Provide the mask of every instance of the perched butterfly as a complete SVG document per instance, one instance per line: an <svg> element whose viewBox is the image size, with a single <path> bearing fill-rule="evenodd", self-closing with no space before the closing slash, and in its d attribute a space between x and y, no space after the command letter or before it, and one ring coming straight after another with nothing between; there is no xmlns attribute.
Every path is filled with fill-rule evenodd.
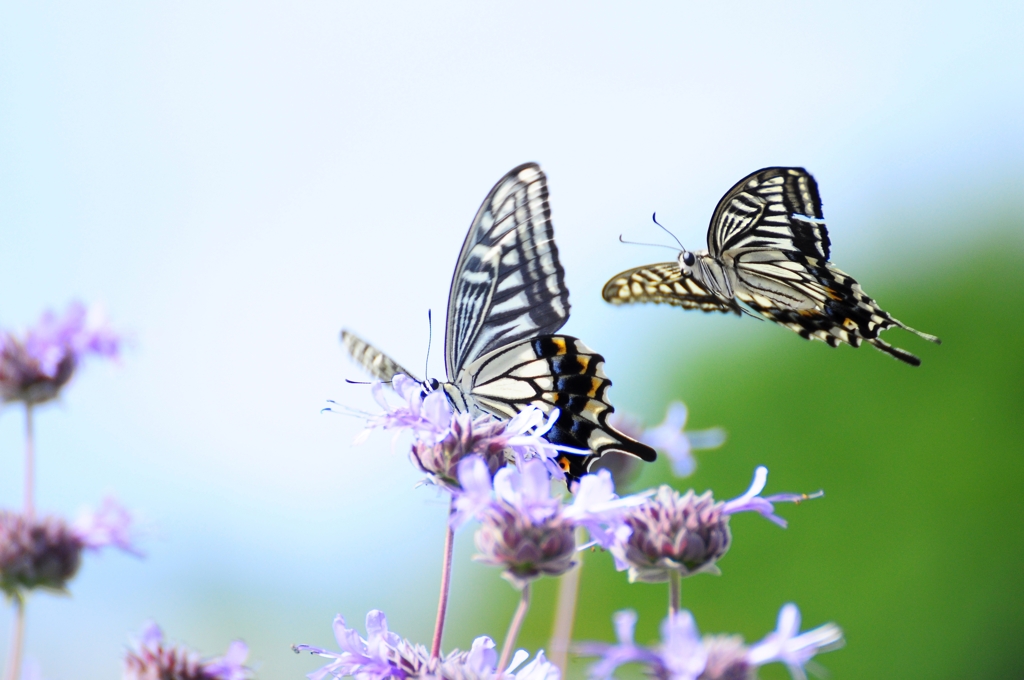
<svg viewBox="0 0 1024 680"><path fill-rule="evenodd" d="M615 430L606 422L613 409L605 395L611 383L603 371L603 358L574 337L555 334L568 320L570 305L551 225L546 178L538 165L530 163L513 169L493 187L475 216L457 261L449 293L445 341L445 353L448 382L424 381L424 390L442 389L455 410L476 415L484 412L507 419L532 404L547 413L558 407L559 416L545 438L556 444L591 451L586 455L562 454L558 461L570 480L579 479L606 451L621 451L652 462L656 451ZM389 382L396 373L414 375L352 333L342 331L342 341L354 359L376 378Z"/></svg>
<svg viewBox="0 0 1024 680"><path fill-rule="evenodd" d="M829 262L830 244L822 213L820 196L814 178L802 168L771 167L756 171L738 182L718 203L708 228L708 251L681 251L676 261L650 265L622 272L607 282L603 290L604 300L616 304L643 302L666 303L692 309L741 314L747 308L808 338L821 340L836 348L842 341L857 348L863 340L913 367L921 364L916 356L883 341L878 334L896 325L938 345L939 338L910 328L880 308L861 288L858 282Z"/></svg>

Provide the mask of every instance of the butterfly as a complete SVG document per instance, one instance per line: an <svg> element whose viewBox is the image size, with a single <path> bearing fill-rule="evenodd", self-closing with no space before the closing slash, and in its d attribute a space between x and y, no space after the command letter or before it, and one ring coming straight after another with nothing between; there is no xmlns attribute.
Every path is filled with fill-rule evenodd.
<svg viewBox="0 0 1024 680"><path fill-rule="evenodd" d="M669 304L702 311L740 314L750 309L808 339L821 340L836 348L842 342L858 348L863 340L909 365L920 366L919 358L884 341L878 335L887 328L900 327L939 345L939 338L913 329L880 308L855 279L829 262L830 243L823 216L816 180L803 168L770 167L755 171L735 184L720 200L709 223L707 251L681 250L675 262L660 263L624 271L608 281L603 288L603 299L614 304L650 302Z"/></svg>
<svg viewBox="0 0 1024 680"><path fill-rule="evenodd" d="M484 412L507 420L532 404L547 414L559 408L558 417L545 437L553 443L590 452L585 455L561 454L557 461L572 482L585 474L606 451L621 451L651 462L657 457L653 449L614 429L607 421L614 409L605 396L611 383L603 369L604 359L577 338L556 334L569 318L570 304L552 228L546 177L537 164L528 163L512 169L491 189L475 216L458 257L449 292L445 339L447 383L434 380L423 382L424 390L442 389L453 409L476 416ZM389 357L349 331L342 331L342 341L352 357L377 379L388 382L398 373L417 378Z"/></svg>

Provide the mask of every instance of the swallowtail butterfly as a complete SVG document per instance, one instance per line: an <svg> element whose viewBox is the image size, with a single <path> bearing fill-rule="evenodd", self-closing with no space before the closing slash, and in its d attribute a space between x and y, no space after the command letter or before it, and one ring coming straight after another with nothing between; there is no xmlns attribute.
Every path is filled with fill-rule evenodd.
<svg viewBox="0 0 1024 680"><path fill-rule="evenodd" d="M603 371L604 358L573 337L555 334L568 319L570 304L551 224L546 177L537 164L529 163L513 169L491 189L471 224L456 265L449 293L445 341L447 382L424 381L424 390L442 389L455 410L476 415L487 413L507 419L532 404L548 414L557 407L560 415L545 437L554 443L591 452L586 455L562 454L558 461L571 482L584 474L606 452L616 450L653 462L656 451L614 429L606 422L613 409L605 394L611 383ZM378 350L348 331L342 331L342 340L352 357L376 378L389 382L396 373L414 375Z"/></svg>
<svg viewBox="0 0 1024 680"><path fill-rule="evenodd" d="M709 250L692 252L683 249L675 262L659 263L622 272L607 282L603 290L603 299L614 304L647 302L664 303L709 312L742 313L744 306L808 339L822 340L834 348L845 342L857 348L864 340L901 361L914 366L921 365L917 357L880 339L879 333L896 325L938 345L939 338L911 328L881 309L875 301L864 293L857 281L829 262L830 245L815 179L803 168L770 167L754 172L738 182L720 200L711 219L707 238Z"/></svg>

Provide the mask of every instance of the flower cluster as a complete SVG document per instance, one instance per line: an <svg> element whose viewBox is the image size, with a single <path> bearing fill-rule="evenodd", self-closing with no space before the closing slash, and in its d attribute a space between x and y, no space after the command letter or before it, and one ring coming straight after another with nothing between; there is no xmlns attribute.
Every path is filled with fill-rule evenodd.
<svg viewBox="0 0 1024 680"><path fill-rule="evenodd" d="M595 680L610 679L620 666L631 663L641 664L650 676L662 680L755 680L758 667L771 663L784 663L796 680L806 680L805 668L815 654L842 646L842 631L834 624L830 623L800 634L800 612L794 604L787 604L781 609L776 630L748 648L740 636L700 636L692 614L684 610L670 615L662 624L662 643L655 647L643 647L634 643L635 612L624 611L616 613L614 620L618 643L613 645L602 643L585 643L578 646L580 655L601 657L599 661L590 667L590 676Z"/></svg>
<svg viewBox="0 0 1024 680"><path fill-rule="evenodd" d="M542 460L551 474L563 479L564 473L554 460L560 452L583 453L573 449L553 444L543 437L558 417L557 409L547 416L537 407L529 407L507 421L486 414L476 417L453 411L443 390L398 374L392 379L392 386L403 402L396 407L392 406L385 397L382 383L375 383L371 389L373 396L384 412L369 419L366 428L357 436L355 443L362 443L374 429L395 431L396 435L409 430L414 438L410 455L414 464L427 475L429 481L453 492L459 491L458 468L461 461L472 455L481 456L492 477L508 460L518 463L536 458Z"/></svg>
<svg viewBox="0 0 1024 680"><path fill-rule="evenodd" d="M613 542L609 547L619 571L628 570L630 581L666 582L672 572L687 576L703 572L718 573L716 563L727 551L731 543L729 517L739 512L754 511L785 528L786 522L774 514L774 502L797 502L822 496L821 491L814 494L779 494L766 497L759 496L767 482L767 467L757 467L752 485L743 496L724 502L715 502L710 491L698 495L691 490L681 494L667 485L661 486L651 498L627 511L622 520L631 531L621 533L622 538Z"/></svg>
<svg viewBox="0 0 1024 680"><path fill-rule="evenodd" d="M311 680L322 680L350 676L359 680L406 680L410 678L434 678L438 680L498 680L497 666L498 658L493 640L486 636L476 637L469 652L454 651L443 657L432 659L424 646L412 643L388 629L386 618L383 612L375 609L366 615L367 638L362 638L356 630L348 627L340 615L336 616L333 626L339 651L335 652L309 645L295 645L294 652L307 652L329 659L329 663L306 676ZM518 680L559 680L560 672L539 652L533 661L523 666L528 654L520 649L501 676Z"/></svg>
<svg viewBox="0 0 1024 680"><path fill-rule="evenodd" d="M0 333L0 399L6 402L21 401L30 404L38 404L55 398L70 379L81 360L89 354L116 358L122 341L110 329L98 308L88 309L77 301L69 306L62 318L49 311L43 315L38 324L19 337L7 332Z"/></svg>
<svg viewBox="0 0 1024 680"><path fill-rule="evenodd" d="M78 570L83 550L97 550L112 546L133 554L139 554L133 543L131 515L113 499L107 498L97 512L83 514L73 525L55 516L39 519L8 511L0 511L0 588L12 598L34 588L44 588L61 591Z"/></svg>
<svg viewBox="0 0 1024 680"><path fill-rule="evenodd" d="M456 529L472 518L478 519L482 525L476 536L476 544L480 552L476 559L490 565L504 568L504 576L519 588L543 574L559 575L571 568L576 550L575 532L577 527L586 528L595 543L607 548L617 540L625 540L630 530L623 519L628 509L644 502L641 496L617 498L611 476L607 471L582 477L572 503L564 506L561 496L552 496L551 480L546 466L539 460L527 460L519 467L504 467L492 479L485 463L478 455L463 460L459 467L459 478L462 491L455 496L451 524Z"/></svg>
<svg viewBox="0 0 1024 680"><path fill-rule="evenodd" d="M162 631L155 623L150 622L144 628L133 649L127 652L124 663L123 680L246 680L252 677L251 670L244 665L248 655L248 647L241 641L232 642L225 656L202 660L199 654L182 646L165 643Z"/></svg>

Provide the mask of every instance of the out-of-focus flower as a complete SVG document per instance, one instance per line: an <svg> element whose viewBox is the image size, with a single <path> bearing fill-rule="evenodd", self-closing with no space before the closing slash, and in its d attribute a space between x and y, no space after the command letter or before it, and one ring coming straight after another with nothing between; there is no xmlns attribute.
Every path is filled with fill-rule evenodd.
<svg viewBox="0 0 1024 680"><path fill-rule="evenodd" d="M67 582L76 574L81 562L82 550L95 550L112 546L136 555L141 555L131 540L131 517L115 500L107 498L98 512L84 514L74 525L55 517L30 519L19 513L0 511L0 588L12 597L22 591L37 588L65 590Z"/></svg>
<svg viewBox="0 0 1024 680"><path fill-rule="evenodd" d="M135 525L130 512L111 497L106 497L96 511L83 511L72 525L72 529L79 538L86 549L97 550L110 546L116 547L123 551L140 556L142 555L135 543Z"/></svg>
<svg viewBox="0 0 1024 680"><path fill-rule="evenodd" d="M335 652L310 645L295 645L294 652L307 652L329 659L328 664L306 676L311 680L326 680L330 678L352 677L358 680L406 680L410 678L434 678L438 680L498 680L496 669L498 658L493 640L485 636L476 638L468 652L453 651L442 658L432 661L425 646L412 643L389 630L384 613L378 610L367 613L366 624L367 638L363 639L355 629L348 628L340 615L335 617L333 628L339 651ZM502 677L518 680L559 680L559 670L547 661L542 651L530 663L516 671L530 655L523 650L518 650Z"/></svg>
<svg viewBox="0 0 1024 680"><path fill-rule="evenodd" d="M687 407L681 402L676 401L669 404L663 423L646 429L639 420L626 414L613 413L610 417L611 423L620 431L665 454L671 462L673 473L680 478L690 476L695 470L696 462L692 454L693 450L712 449L717 448L725 442L726 434L720 427L697 431L684 431L688 414ZM617 486L623 487L641 466L637 458L611 451L595 463L594 469L608 468L615 477Z"/></svg>
<svg viewBox="0 0 1024 680"><path fill-rule="evenodd" d="M544 461L534 459L523 462L520 469L506 466L497 472L492 483L485 462L478 456L472 456L460 462L459 477L463 491L455 495L455 510L451 518L452 528L457 528L474 516L482 523L475 540L480 553L476 558L484 563L505 568L504 576L519 588L543 574L556 575L566 572L574 563L573 558L576 551L575 527L586 527L595 542L606 547L629 532L622 519L626 509L644 502L640 497L619 498L615 496L610 474L606 471L582 477L572 505L563 506L561 496L552 496L550 476Z"/></svg>
<svg viewBox="0 0 1024 680"><path fill-rule="evenodd" d="M62 318L49 311L42 316L38 324L19 337L9 332L0 332L0 397L5 402L22 401L28 404L39 404L55 398L71 378L82 359L91 354L108 357L117 357L122 341L109 327L99 307L88 309L80 302L72 302Z"/></svg>
<svg viewBox="0 0 1024 680"><path fill-rule="evenodd" d="M385 398L382 383L375 383L372 389L374 397L385 413L369 418L366 428L357 436L355 443L362 443L374 429L395 431L396 436L407 429L414 435L410 456L413 463L428 475L428 480L450 491L460 490L457 472L460 461L470 455L479 455L484 459L492 477L509 459L517 463L536 458L542 459L551 473L562 479L565 475L554 459L562 452L581 453L575 449L553 444L543 437L558 418L557 408L547 418L538 407L529 406L508 421L485 415L476 417L453 411L442 389L433 389L400 373L393 378L392 385L404 402L393 408Z"/></svg>
<svg viewBox="0 0 1024 680"><path fill-rule="evenodd" d="M726 438L724 430L717 428L698 431L683 432L688 414L687 407L681 402L676 401L669 405L664 421L657 426L645 430L641 436L640 441L666 454L672 464L673 472L680 477L687 477L693 473L696 463L692 455L692 450L717 448L723 444Z"/></svg>
<svg viewBox="0 0 1024 680"><path fill-rule="evenodd" d="M134 647L125 654L123 680L245 680L252 677L252 671L244 665L248 655L248 646L240 641L232 642L225 656L203 660L198 653L183 646L165 643L163 633L157 624L150 622L144 628Z"/></svg>
<svg viewBox="0 0 1024 680"><path fill-rule="evenodd" d="M654 496L625 514L624 519L631 531L624 539L615 541L609 548L619 570L628 570L630 581L661 582L668 580L670 572L677 572L684 577L703 572L719 573L716 563L727 551L731 543L729 517L737 512L754 511L785 528L786 522L773 514L773 502L799 502L823 494L781 494L764 498L758 496L766 483L767 469L762 466L757 469L752 486L744 495L727 502L716 502L710 491L697 495L691 490L682 494L663 484Z"/></svg>
<svg viewBox="0 0 1024 680"><path fill-rule="evenodd" d="M760 642L751 647L747 656L748 662L755 667L774 662L785 663L795 680L806 680L805 667L814 655L819 653L833 650L843 645L842 630L832 622L803 633L799 633L801 613L795 604L788 603L780 610L776 631L769 634Z"/></svg>
<svg viewBox="0 0 1024 680"><path fill-rule="evenodd" d="M693 616L685 610L669 616L662 624L662 642L654 647L640 647L633 642L633 630L637 616L632 612L618 612L614 618L618 639L618 644L584 643L576 648L582 656L597 656L601 659L590 667L589 674L595 680L606 680L613 676L618 667L630 663L641 663L649 675L660 680L755 680L757 668L772 662L785 662L795 680L806 680L804 668L815 654L835 649L842 644L842 631L834 624L828 624L799 635L799 612L794 604L786 604L780 612L778 629L750 648L744 646L742 637L720 635L700 637Z"/></svg>

